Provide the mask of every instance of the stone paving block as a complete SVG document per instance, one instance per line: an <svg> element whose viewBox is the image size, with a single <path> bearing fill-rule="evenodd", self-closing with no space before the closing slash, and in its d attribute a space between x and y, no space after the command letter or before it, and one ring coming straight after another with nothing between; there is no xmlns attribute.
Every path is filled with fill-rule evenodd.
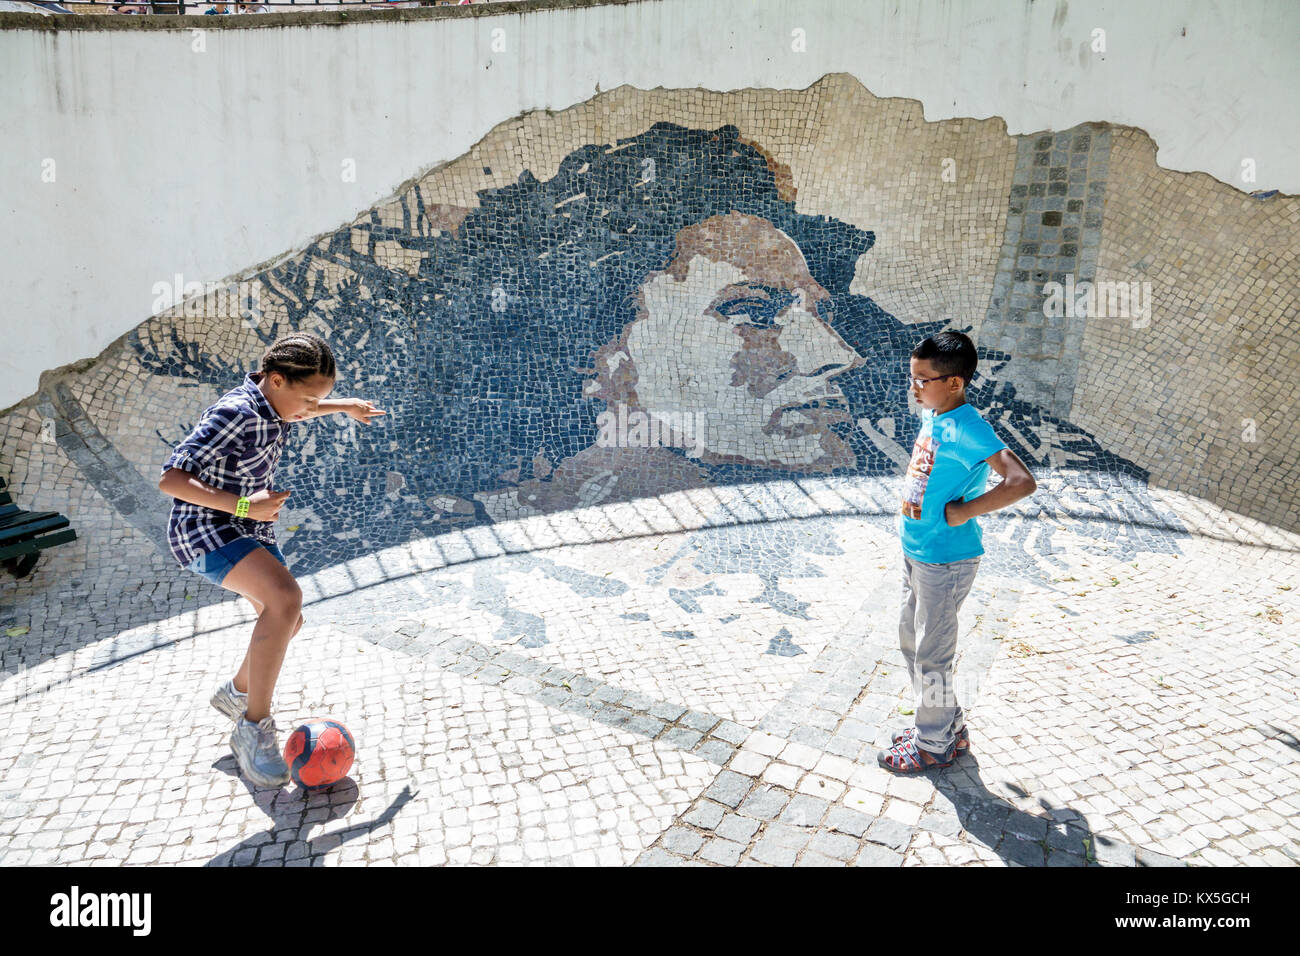
<svg viewBox="0 0 1300 956"><path fill-rule="evenodd" d="M756 726L757 731L779 738L783 744L798 725L797 718L775 713L769 711ZM763 865L747 860L740 865Z"/></svg>
<svg viewBox="0 0 1300 956"><path fill-rule="evenodd" d="M726 811L719 804L703 801L695 806L682 817L683 821L697 827L707 830L713 830L723 818Z"/></svg>
<svg viewBox="0 0 1300 956"><path fill-rule="evenodd" d="M561 709L570 713L593 717L600 708L600 702L582 697L571 697L561 703Z"/></svg>
<svg viewBox="0 0 1300 956"><path fill-rule="evenodd" d="M664 833L661 843L664 848L675 854L685 857L691 857L703 845L704 839L700 834L683 827L673 827Z"/></svg>
<svg viewBox="0 0 1300 956"><path fill-rule="evenodd" d="M685 861L660 848L656 847L644 852L635 862L634 866L659 867L679 866Z"/></svg>
<svg viewBox="0 0 1300 956"><path fill-rule="evenodd" d="M832 736L829 730L802 724L792 730L788 736L791 741L821 750Z"/></svg>
<svg viewBox="0 0 1300 956"><path fill-rule="evenodd" d="M816 827L821 821L830 805L828 801L819 797L803 794L796 794L790 802L780 817L781 822L791 826L810 827Z"/></svg>
<svg viewBox="0 0 1300 956"><path fill-rule="evenodd" d="M624 726L628 731L651 738L655 738L663 731L665 724L661 721L643 714L633 714L626 722Z"/></svg>
<svg viewBox="0 0 1300 956"><path fill-rule="evenodd" d="M900 798L914 804L924 804L930 801L935 792L935 786L931 779L925 776L907 776L895 774L889 774L886 787L886 793L891 796Z"/></svg>
<svg viewBox="0 0 1300 956"><path fill-rule="evenodd" d="M870 764L857 766L847 782L851 788L865 790L880 794L885 794L894 775L876 765L873 758Z"/></svg>
<svg viewBox="0 0 1300 956"><path fill-rule="evenodd" d="M776 757L789 743L783 738L764 732L756 731L746 738L742 749L750 750L768 757Z"/></svg>
<svg viewBox="0 0 1300 956"><path fill-rule="evenodd" d="M699 745L693 752L712 763L721 765L727 763L736 750L724 741L710 739Z"/></svg>
<svg viewBox="0 0 1300 956"><path fill-rule="evenodd" d="M814 831L806 828L784 824L777 820L766 825L761 835L762 838L792 849L801 850L808 844Z"/></svg>
<svg viewBox="0 0 1300 956"><path fill-rule="evenodd" d="M830 828L860 838L864 835L873 820L872 816L844 806L833 806L826 818L825 825Z"/></svg>
<svg viewBox="0 0 1300 956"><path fill-rule="evenodd" d="M826 856L811 849L803 851L796 862L795 867L842 867L846 865L844 861Z"/></svg>
<svg viewBox="0 0 1300 956"><path fill-rule="evenodd" d="M825 777L841 782L847 781L855 769L852 762L843 758L831 755L823 755L814 768L815 772Z"/></svg>
<svg viewBox="0 0 1300 956"><path fill-rule="evenodd" d="M815 835L809 845L810 850L823 854L834 859L847 862L853 858L859 851L859 841L847 835L823 831Z"/></svg>
<svg viewBox="0 0 1300 956"><path fill-rule="evenodd" d="M617 702L622 706L633 711L646 712L653 705L654 700L648 696L639 692L633 691L629 691Z"/></svg>
<svg viewBox="0 0 1300 956"><path fill-rule="evenodd" d="M948 865L948 861L943 851L936 846L914 847L904 856L904 866L917 866L938 867Z"/></svg>
<svg viewBox="0 0 1300 956"><path fill-rule="evenodd" d="M1040 867L1045 865L1045 851L1042 844L1025 840L1012 834L1007 834L997 847L996 851L1000 857L1008 862L1013 862L1028 866Z"/></svg>
<svg viewBox="0 0 1300 956"><path fill-rule="evenodd" d="M1142 867L1182 867L1187 866L1184 862L1173 857L1140 847L1136 847L1135 852L1135 865Z"/></svg>
<svg viewBox="0 0 1300 956"><path fill-rule="evenodd" d="M746 844L733 842L723 839L709 839L698 854L699 859L726 866L736 866L746 848Z"/></svg>
<svg viewBox="0 0 1300 956"><path fill-rule="evenodd" d="M633 713L619 706L606 705L598 709L595 714L595 719L609 726L626 729L633 717Z"/></svg>
<svg viewBox="0 0 1300 956"><path fill-rule="evenodd" d="M794 848L783 846L771 839L765 837L757 842L750 851L750 855L754 860L774 866L781 866L786 867L793 866L796 862L798 851Z"/></svg>
<svg viewBox="0 0 1300 956"><path fill-rule="evenodd" d="M1049 848L1058 849L1073 853L1083 853L1082 842L1089 835L1087 830L1079 827L1059 824L1053 824L1047 829L1046 838Z"/></svg>
<svg viewBox="0 0 1300 956"><path fill-rule="evenodd" d="M785 789L794 790L804 773L802 769L791 765L780 763L771 763L763 773L763 779L767 782Z"/></svg>
<svg viewBox="0 0 1300 956"><path fill-rule="evenodd" d="M828 740L824 747L825 751L832 755L842 757L848 760L856 762L863 758L864 745L856 741L845 738L839 735L835 735Z"/></svg>
<svg viewBox="0 0 1300 956"><path fill-rule="evenodd" d="M903 854L884 846L871 843L865 843L853 863L857 866L888 867L901 867L904 859Z"/></svg>
<svg viewBox="0 0 1300 956"><path fill-rule="evenodd" d="M734 814L727 814L716 826L716 833L721 837L738 842L747 844L759 827L759 821L747 817Z"/></svg>
<svg viewBox="0 0 1300 956"><path fill-rule="evenodd" d="M668 722L675 722L680 716L686 712L686 708L680 705L666 702L659 701L652 704L648 710L649 715L658 719Z"/></svg>
<svg viewBox="0 0 1300 956"><path fill-rule="evenodd" d="M801 779L797 789L801 793L833 801L839 798L846 790L846 786L838 781L810 773Z"/></svg>
<svg viewBox="0 0 1300 956"><path fill-rule="evenodd" d="M1033 842L1041 841L1047 838L1048 821L1042 817L1036 817L1017 812L1009 816L1005 826L1006 831Z"/></svg>
<svg viewBox="0 0 1300 956"><path fill-rule="evenodd" d="M791 743L782 750L779 758L781 762L799 767L804 770L810 770L815 766L822 755L818 749L797 743Z"/></svg>
<svg viewBox="0 0 1300 956"><path fill-rule="evenodd" d="M868 828L865 835L867 840L898 851L904 850L910 842L914 834L914 829L910 827L893 820L881 817L876 819Z"/></svg>
<svg viewBox="0 0 1300 956"><path fill-rule="evenodd" d="M712 736L722 739L736 747L742 746L751 733L749 728L730 720L722 720L711 732Z"/></svg>
<svg viewBox="0 0 1300 956"><path fill-rule="evenodd" d="M1128 867L1136 866L1136 855L1135 848L1131 845L1115 841L1107 837L1094 835L1091 845L1091 855L1099 864Z"/></svg>
<svg viewBox="0 0 1300 956"><path fill-rule="evenodd" d="M837 730L837 737L843 737L862 745L873 743L876 729L874 725L850 717L844 720Z"/></svg>
<svg viewBox="0 0 1300 956"><path fill-rule="evenodd" d="M752 786L752 779L727 770L722 770L713 783L705 792L705 796L734 809L739 806L741 802Z"/></svg>
<svg viewBox="0 0 1300 956"><path fill-rule="evenodd" d="M917 825L919 828L951 837L957 837L962 831L960 822L955 813L936 813L927 811L923 813Z"/></svg>
<svg viewBox="0 0 1300 956"><path fill-rule="evenodd" d="M574 672L560 667L548 667L538 675L542 682L559 685L568 683L575 693L586 694L598 684L589 678L581 677ZM587 685L585 690L579 691L571 686L576 682L582 681Z"/></svg>
<svg viewBox="0 0 1300 956"><path fill-rule="evenodd" d="M913 804L901 799L893 798L888 800L884 810L884 817L910 827L918 824L923 812L923 808L917 804Z"/></svg>
<svg viewBox="0 0 1300 956"><path fill-rule="evenodd" d="M765 826L760 834L761 838L791 849L803 849L813 837L813 831L808 830L803 827L789 826L779 821L773 821Z"/></svg>
<svg viewBox="0 0 1300 956"><path fill-rule="evenodd" d="M760 820L769 821L775 819L790 800L789 794L781 790L769 787L760 787L748 796L739 807L738 811L741 815Z"/></svg>
<svg viewBox="0 0 1300 956"><path fill-rule="evenodd" d="M1086 865L1086 862L1081 854L1075 854L1062 850L1053 850L1049 852L1046 865L1049 867L1082 867Z"/></svg>
<svg viewBox="0 0 1300 956"><path fill-rule="evenodd" d="M547 685L543 685L534 698L548 706L559 707L571 696L571 692L559 686Z"/></svg>
<svg viewBox="0 0 1300 956"><path fill-rule="evenodd" d="M614 704L618 703L626 696L628 692L621 688L608 684L600 684L591 691L590 696L594 699L610 704Z"/></svg>
<svg viewBox="0 0 1300 956"><path fill-rule="evenodd" d="M699 711L689 710L676 721L682 725L701 732L708 732L719 723L719 718Z"/></svg>
<svg viewBox="0 0 1300 956"><path fill-rule="evenodd" d="M699 743L703 736L700 732L682 727L671 727L659 737L660 741L676 748L687 751L691 750Z"/></svg>
<svg viewBox="0 0 1300 956"><path fill-rule="evenodd" d="M512 655L511 663L505 665L518 674L537 678L546 668L542 662L519 655ZM505 662L498 658L504 665Z"/></svg>
<svg viewBox="0 0 1300 956"><path fill-rule="evenodd" d="M525 696L532 696L541 690L543 685L536 681L521 675L513 674L503 682L502 686L506 689Z"/></svg>
<svg viewBox="0 0 1300 956"><path fill-rule="evenodd" d="M568 671L558 671L555 675L558 679L554 682L562 686L567 683L569 691L580 696L591 696L596 689L601 686L596 680L582 675L578 675Z"/></svg>
<svg viewBox="0 0 1300 956"><path fill-rule="evenodd" d="M1012 808L1004 804L977 803L964 805L958 802L958 815L967 831L1005 832L1007 822L1013 813Z"/></svg>
<svg viewBox="0 0 1300 956"><path fill-rule="evenodd" d="M829 732L833 731L839 726L841 719L841 714L833 710L814 707L809 711L803 723L807 726L827 732L827 739L829 739Z"/></svg>
<svg viewBox="0 0 1300 956"><path fill-rule="evenodd" d="M769 759L752 751L740 750L731 761L728 769L749 776L759 776L769 767Z"/></svg>
<svg viewBox="0 0 1300 956"><path fill-rule="evenodd" d="M502 650L496 653L494 659L497 664L513 673L520 673L520 667L529 662L529 659L512 651ZM538 670L543 669L539 666Z"/></svg>

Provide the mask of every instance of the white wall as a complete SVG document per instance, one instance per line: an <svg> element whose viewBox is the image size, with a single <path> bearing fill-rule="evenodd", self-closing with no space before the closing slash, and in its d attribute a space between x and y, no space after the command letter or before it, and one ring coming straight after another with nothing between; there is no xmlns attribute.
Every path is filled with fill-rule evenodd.
<svg viewBox="0 0 1300 956"><path fill-rule="evenodd" d="M503 119L537 108L563 109L620 85L730 90L750 87L805 88L830 71L852 73L876 95L919 98L929 119L1002 116L1013 134L1103 120L1141 127L1153 135L1164 167L1205 172L1245 190L1300 187L1300 133L1293 114L1300 75L1300 7L1291 0L1241 2L1094 0L641 0L625 4L429 20L223 29L206 21L206 52L194 52L190 30L83 29L75 22L56 33L10 27L0 31L1 208L5 217L0 409L35 392L40 371L92 356L150 315L154 284L180 273L190 280L211 281L243 273L352 219L422 170L459 156ZM1258 182L1241 182L1242 158L1256 160ZM1105 29L1108 53L1089 49L1095 28ZM341 182L341 163L357 162L356 182ZM806 31L807 52L792 50L794 30ZM504 30L505 52L493 52L493 30ZM42 182L43 163L54 161L55 182Z"/></svg>

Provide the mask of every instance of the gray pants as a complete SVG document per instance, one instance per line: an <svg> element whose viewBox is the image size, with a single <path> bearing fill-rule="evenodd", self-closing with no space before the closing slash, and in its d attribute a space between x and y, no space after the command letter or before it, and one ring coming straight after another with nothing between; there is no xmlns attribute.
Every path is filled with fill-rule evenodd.
<svg viewBox="0 0 1300 956"><path fill-rule="evenodd" d="M907 663L915 698L916 745L933 754L944 754L955 741L955 734L965 726L964 714L957 701L953 673L958 634L958 611L973 586L980 557L941 564L931 564L912 560L904 553L900 623L900 648Z"/></svg>

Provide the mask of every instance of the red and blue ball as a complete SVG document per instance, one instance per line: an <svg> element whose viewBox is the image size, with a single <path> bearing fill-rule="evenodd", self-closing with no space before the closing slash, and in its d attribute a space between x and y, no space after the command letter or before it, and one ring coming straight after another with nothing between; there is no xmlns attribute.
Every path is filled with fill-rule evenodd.
<svg viewBox="0 0 1300 956"><path fill-rule="evenodd" d="M284 758L289 767L292 779L299 786L308 790L324 789L344 778L353 764L355 756L355 742L350 732L342 723L328 718L313 718L297 727L288 737L285 745Z"/></svg>

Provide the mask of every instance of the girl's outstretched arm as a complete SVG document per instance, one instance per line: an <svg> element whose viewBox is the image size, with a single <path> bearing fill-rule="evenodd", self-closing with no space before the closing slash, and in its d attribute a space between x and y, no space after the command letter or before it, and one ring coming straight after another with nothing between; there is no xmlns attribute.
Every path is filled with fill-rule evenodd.
<svg viewBox="0 0 1300 956"><path fill-rule="evenodd" d="M337 412L343 412L351 417L368 425L374 417L386 414L386 411L378 409L371 402L358 398L347 398L343 399L323 399L318 401L315 406L303 414L303 420Z"/></svg>

